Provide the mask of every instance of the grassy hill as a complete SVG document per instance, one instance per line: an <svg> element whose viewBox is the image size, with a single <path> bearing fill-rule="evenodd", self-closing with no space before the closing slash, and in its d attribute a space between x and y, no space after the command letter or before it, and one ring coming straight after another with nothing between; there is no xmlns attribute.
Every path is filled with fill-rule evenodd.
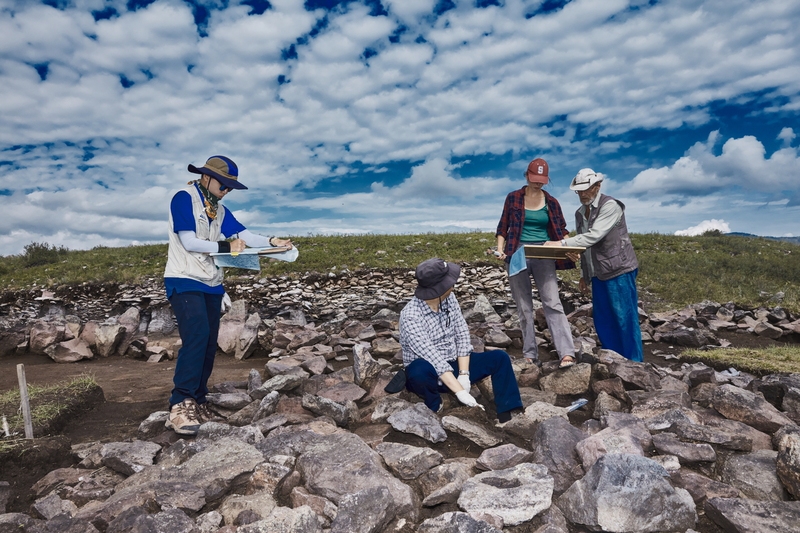
<svg viewBox="0 0 800 533"><path fill-rule="evenodd" d="M649 310L675 308L707 299L722 302L733 301L745 305L781 305L795 314L800 310L800 246L787 242L758 238L745 238L717 234L689 237L655 234L633 234L632 239L640 261L639 283L640 295L649 305ZM261 276L291 275L347 269L353 271L363 268L413 268L422 260L436 256L461 263L500 263L484 251L496 241L491 233L460 233L454 234L326 236L292 237L301 252L296 263L262 261ZM54 287L60 285L88 282L117 282L132 283L162 277L167 252L165 244L114 248L99 247L84 251L72 251L42 243L31 243L21 255L0 257L0 286L7 290ZM566 283L576 283L579 276L578 269L560 273Z"/></svg>

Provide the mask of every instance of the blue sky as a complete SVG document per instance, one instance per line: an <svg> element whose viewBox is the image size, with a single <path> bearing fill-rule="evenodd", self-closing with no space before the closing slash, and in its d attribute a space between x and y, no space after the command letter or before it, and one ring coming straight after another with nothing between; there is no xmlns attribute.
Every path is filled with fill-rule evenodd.
<svg viewBox="0 0 800 533"><path fill-rule="evenodd" d="M623 200L631 232L692 233L709 228L776 236L800 234L800 5L796 0L339 0L0 0L0 195L6 212L0 223L0 255L17 254L30 242L46 242L76 249L166 241L168 204L172 193L192 178L185 168L218 153L234 158L250 191L233 191L224 201L249 228L264 234L407 233L495 230L506 193L523 185L523 170L533 157L544 157L552 168L549 189L571 214L579 203L567 185L580 168L589 167L606 175L604 191Z"/></svg>

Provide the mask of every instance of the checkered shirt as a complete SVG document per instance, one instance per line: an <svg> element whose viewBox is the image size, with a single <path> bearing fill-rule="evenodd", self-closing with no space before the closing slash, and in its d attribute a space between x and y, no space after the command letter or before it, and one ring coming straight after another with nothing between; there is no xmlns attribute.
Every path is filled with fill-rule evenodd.
<svg viewBox="0 0 800 533"><path fill-rule="evenodd" d="M414 296L400 313L399 329L404 365L408 366L412 361L421 358L431 363L438 375L453 371L449 362L470 354L473 349L468 328L456 298L452 293L441 303L439 312L433 311L427 303Z"/></svg>

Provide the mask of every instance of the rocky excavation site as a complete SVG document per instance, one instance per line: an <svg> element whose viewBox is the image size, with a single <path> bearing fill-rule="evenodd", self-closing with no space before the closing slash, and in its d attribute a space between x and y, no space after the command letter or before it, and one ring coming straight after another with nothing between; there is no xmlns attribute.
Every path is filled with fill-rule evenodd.
<svg viewBox="0 0 800 533"><path fill-rule="evenodd" d="M537 313L542 367L520 358L521 332L500 266L464 265L456 293L471 331L475 351L500 347L511 353L525 409L508 423L497 423L490 380L476 384L471 391L485 410L465 407L447 395L442 413L433 413L412 393L387 394L383 389L401 365L397 314L413 293L415 279L408 269L310 274L298 279L239 277L225 281L234 307L223 316L217 358L243 361L240 379L215 383L208 400L223 417L203 424L196 438L183 439L165 428L166 407L139 421L136 438L115 442L113 434L91 442L63 442L62 464L24 488L7 478L22 459L8 456L0 465L0 532L137 533L420 533L715 532L798 532L800 523L800 374L754 376L742 371L677 361L686 346L714 350L751 338L752 342L800 343L800 319L778 306L754 309L707 301L669 312L639 312L648 355L645 363L634 363L596 345L589 301L567 286L561 292L580 354L576 366L558 371L542 313ZM33 354L69 366L100 358L137 359L143 372L172 363L181 344L159 279L140 285L88 285L3 293L0 305L0 360L11 373L17 357ZM586 406L569 411L577 399L588 399Z"/></svg>

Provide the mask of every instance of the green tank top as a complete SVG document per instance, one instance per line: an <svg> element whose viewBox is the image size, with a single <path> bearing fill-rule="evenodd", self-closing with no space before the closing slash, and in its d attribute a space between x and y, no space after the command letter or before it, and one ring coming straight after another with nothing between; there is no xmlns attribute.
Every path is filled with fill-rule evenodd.
<svg viewBox="0 0 800 533"><path fill-rule="evenodd" d="M530 242L550 241L547 231L547 227L549 222L549 215L546 204L540 210L533 210L525 209L525 216L524 223L521 235L521 241Z"/></svg>

